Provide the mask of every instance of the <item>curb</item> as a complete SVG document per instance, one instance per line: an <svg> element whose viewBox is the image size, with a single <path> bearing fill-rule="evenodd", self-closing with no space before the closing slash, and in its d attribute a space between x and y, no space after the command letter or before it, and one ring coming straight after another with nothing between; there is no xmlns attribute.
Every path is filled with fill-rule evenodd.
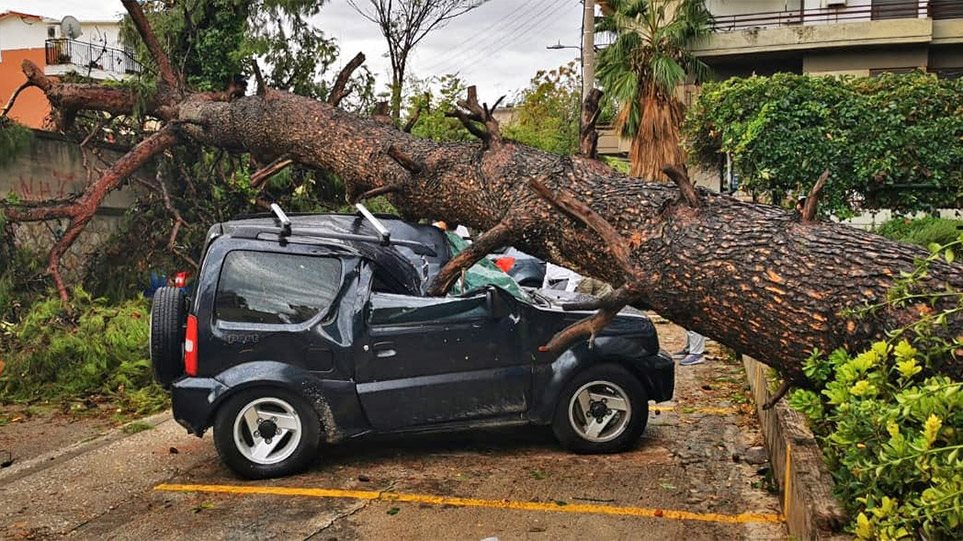
<svg viewBox="0 0 963 541"><path fill-rule="evenodd" d="M832 494L833 480L823 460L822 452L803 415L790 408L785 400L780 400L771 410L763 410L761 406L768 401L771 395L768 389L766 374L768 367L747 356L742 356L750 389L753 396L766 446L769 452L774 477L781 491L783 512L790 536L800 539L851 539L840 533L847 520L844 510Z"/></svg>
<svg viewBox="0 0 963 541"><path fill-rule="evenodd" d="M145 423L154 428L162 423L171 419L171 413L169 409L164 411L144 418L134 420L87 440L76 443L15 464L11 467L0 470L0 485L8 484L48 468L70 460L78 456L101 448L135 434L124 433L124 428L133 423Z"/></svg>

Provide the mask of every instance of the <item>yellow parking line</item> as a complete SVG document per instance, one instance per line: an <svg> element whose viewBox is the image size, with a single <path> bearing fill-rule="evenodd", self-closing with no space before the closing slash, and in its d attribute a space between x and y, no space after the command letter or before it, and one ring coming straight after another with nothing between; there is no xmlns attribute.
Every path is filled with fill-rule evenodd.
<svg viewBox="0 0 963 541"><path fill-rule="evenodd" d="M584 504L547 503L451 497L435 495L336 489L258 486L168 484L162 484L155 487L157 491L219 493L223 494L295 496L322 498L338 498L426 504L530 511L629 516L737 524L752 523L782 523L782 515L766 513L746 513L736 514L702 513L663 509Z"/></svg>
<svg viewBox="0 0 963 541"><path fill-rule="evenodd" d="M740 409L736 407L698 407L690 409L692 410L688 413L697 413L719 415L726 415L739 413ZM686 406L650 406L650 411L660 412L673 411L682 411Z"/></svg>

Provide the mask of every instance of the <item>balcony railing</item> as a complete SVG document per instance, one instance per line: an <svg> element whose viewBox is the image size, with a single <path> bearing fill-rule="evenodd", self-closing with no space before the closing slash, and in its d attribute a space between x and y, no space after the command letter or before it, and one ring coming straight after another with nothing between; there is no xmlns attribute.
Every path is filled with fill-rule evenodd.
<svg viewBox="0 0 963 541"><path fill-rule="evenodd" d="M114 74L122 75L139 73L141 69L141 64L135 60L130 52L96 43L88 43L62 38L57 39L48 39L45 44L47 65L73 65L83 70L101 70Z"/></svg>
<svg viewBox="0 0 963 541"><path fill-rule="evenodd" d="M749 29L795 25L812 25L890 19L922 18L941 19L963 18L963 0L908 0L901 2L891 2L883 4L800 9L715 16L714 31L723 32Z"/></svg>

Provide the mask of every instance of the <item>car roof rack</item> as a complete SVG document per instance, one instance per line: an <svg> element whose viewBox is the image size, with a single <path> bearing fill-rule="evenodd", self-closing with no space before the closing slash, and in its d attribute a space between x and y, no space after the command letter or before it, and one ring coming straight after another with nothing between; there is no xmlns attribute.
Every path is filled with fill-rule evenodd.
<svg viewBox="0 0 963 541"><path fill-rule="evenodd" d="M266 228L262 226L242 225L236 227L231 231L231 236L237 238L257 239L262 233L275 234L279 243L286 243L294 237L377 243L383 246L402 246L412 250L417 255L437 256L436 252L429 245L413 240L400 239L392 240L388 228L361 203L354 204L359 214L374 227L378 234L377 236L346 233L337 233L315 228L293 228L291 220L278 204L272 202L270 206L277 228Z"/></svg>

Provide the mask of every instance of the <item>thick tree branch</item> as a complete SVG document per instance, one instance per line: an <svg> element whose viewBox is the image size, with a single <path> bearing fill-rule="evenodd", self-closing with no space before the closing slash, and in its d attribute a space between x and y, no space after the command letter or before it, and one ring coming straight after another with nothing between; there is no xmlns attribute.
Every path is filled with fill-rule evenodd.
<svg viewBox="0 0 963 541"><path fill-rule="evenodd" d="M168 57L161 47L148 22L138 1L136 0L120 0L130 15L134 25L151 54L156 64L162 81L172 88L180 88L180 82L172 67Z"/></svg>
<svg viewBox="0 0 963 541"><path fill-rule="evenodd" d="M47 218L70 218L70 223L62 236L53 246L48 256L48 272L51 276L62 300L66 303L69 297L66 286L60 274L60 260L93 217L106 195L118 187L122 181L137 170L154 156L177 143L178 137L172 128L165 127L144 140L119 159L94 182L87 187L82 197L65 209L64 214L48 213ZM8 210L7 215L12 219L17 219Z"/></svg>
<svg viewBox="0 0 963 541"><path fill-rule="evenodd" d="M637 277L639 273L628 257L630 252L628 242L615 229L612 225L589 207L564 191L553 192L536 177L532 177L529 181L530 186L545 200L569 217L587 226L597 234L602 240L603 244L622 268L627 277Z"/></svg>
<svg viewBox="0 0 963 541"><path fill-rule="evenodd" d="M773 395L763 404L762 409L765 410L769 410L773 408L787 393L792 388L793 384L789 379L785 379Z"/></svg>
<svg viewBox="0 0 963 541"><path fill-rule="evenodd" d="M0 112L0 118L6 117L9 112L12 108L16 101L20 93L27 88L35 86L29 79L20 84L14 91L6 104Z"/></svg>
<svg viewBox="0 0 963 541"><path fill-rule="evenodd" d="M674 165L666 165L661 170L676 184L680 191L683 199L690 208L699 208L702 204L694 187L685 169L682 167Z"/></svg>
<svg viewBox="0 0 963 541"><path fill-rule="evenodd" d="M425 169L425 164L404 153L398 146L393 145L388 148L387 154L401 166L413 175L420 175Z"/></svg>
<svg viewBox="0 0 963 541"><path fill-rule="evenodd" d="M805 223L810 223L816 220L819 198L823 189L827 183L830 173L827 168L821 175L809 193L801 213L801 220Z"/></svg>
<svg viewBox="0 0 963 541"><path fill-rule="evenodd" d="M262 73L258 64L257 60L252 59L251 63L257 86L256 93L259 96L264 96L267 92L268 88L266 84Z"/></svg>
<svg viewBox="0 0 963 541"><path fill-rule="evenodd" d="M387 184L380 187L369 190L351 199L350 203L354 204L354 203L390 193L394 193L401 190L401 186L397 184Z"/></svg>
<svg viewBox="0 0 963 541"><path fill-rule="evenodd" d="M349 94L348 83L352 74L365 60L365 55L359 52L353 59L346 64L339 74L331 91L328 97L328 103L333 106L338 106L343 99Z"/></svg>
<svg viewBox="0 0 963 541"><path fill-rule="evenodd" d="M494 250L510 243L512 237L521 234L518 220L504 219L483 234L465 249L447 262L437 275L428 289L427 294L433 296L442 296L448 291L463 271L470 267Z"/></svg>
<svg viewBox="0 0 963 541"><path fill-rule="evenodd" d="M419 103L416 107L414 112L408 119L402 129L405 133L410 133L420 118L423 108L427 107L427 101L429 96L426 96L426 100L425 103Z"/></svg>
<svg viewBox="0 0 963 541"><path fill-rule="evenodd" d="M275 174L279 172L294 163L293 160L286 156L282 156L263 168L252 174L250 182L251 187L255 189L260 189L265 181Z"/></svg>
<svg viewBox="0 0 963 541"><path fill-rule="evenodd" d="M446 116L458 118L469 132L481 139L485 148L502 143L498 120L494 118L493 113L505 96L500 97L490 109L487 104L481 104L478 100L476 86L469 86L467 93L467 100L458 100L459 109L446 114ZM481 123L485 128L481 128L473 123Z"/></svg>
<svg viewBox="0 0 963 541"><path fill-rule="evenodd" d="M580 130L580 137L579 152L581 156L591 159L597 159L597 147L599 135L596 129L596 124L601 112L600 103L603 94L601 90L593 88L582 104Z"/></svg>

